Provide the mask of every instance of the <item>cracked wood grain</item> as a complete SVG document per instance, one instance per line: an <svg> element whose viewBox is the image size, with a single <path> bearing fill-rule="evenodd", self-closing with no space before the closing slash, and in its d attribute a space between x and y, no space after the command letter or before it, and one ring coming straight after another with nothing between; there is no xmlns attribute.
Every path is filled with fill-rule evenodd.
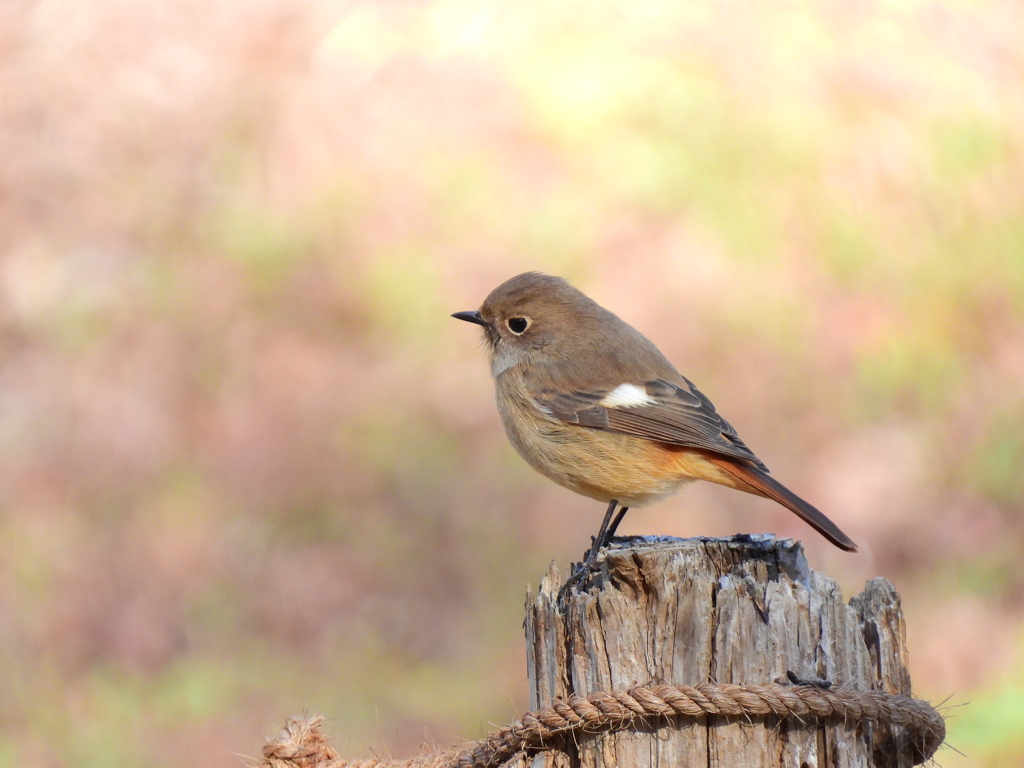
<svg viewBox="0 0 1024 768"><path fill-rule="evenodd" d="M821 680L909 695L904 624L898 594L884 578L869 581L864 592L846 604L834 580L809 568L799 543L768 537L730 539L657 540L605 552L593 584L559 607L556 597L562 579L554 565L527 600L526 627L531 708L549 705L555 697L617 689L653 682L693 685L703 682L760 683L784 680L790 671L802 680ZM531 761L532 768L589 768L665 766L835 768L903 768L913 763L898 729L842 726L814 727L760 720L739 723L712 717L692 725L667 722L639 723L624 731L580 736L562 750L541 754Z"/></svg>

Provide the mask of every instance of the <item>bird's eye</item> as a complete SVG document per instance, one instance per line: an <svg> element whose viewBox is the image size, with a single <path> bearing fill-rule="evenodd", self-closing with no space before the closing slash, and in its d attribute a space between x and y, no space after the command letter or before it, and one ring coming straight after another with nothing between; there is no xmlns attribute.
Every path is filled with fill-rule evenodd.
<svg viewBox="0 0 1024 768"><path fill-rule="evenodd" d="M507 320L506 325L512 333L516 335L522 335L529 327L531 323L530 319L525 317L512 317Z"/></svg>

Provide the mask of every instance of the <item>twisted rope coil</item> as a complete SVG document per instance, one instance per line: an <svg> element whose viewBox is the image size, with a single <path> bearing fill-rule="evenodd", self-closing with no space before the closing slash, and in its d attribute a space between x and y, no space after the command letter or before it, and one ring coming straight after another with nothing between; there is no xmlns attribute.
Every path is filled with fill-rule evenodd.
<svg viewBox="0 0 1024 768"><path fill-rule="evenodd" d="M554 700L552 706L536 710L480 741L462 747L403 760L343 760L327 744L321 729L323 718L289 720L281 736L264 746L264 768L496 768L520 753L530 753L557 747L563 737L578 732L593 733L619 730L639 720L645 722L669 718L692 721L710 715L734 719L772 716L806 725L844 724L853 725L866 721L903 728L914 753L914 765L927 761L945 740L945 723L940 713L924 701L879 691L865 691L839 686L828 689L810 685L742 685L705 683L695 686L652 685Z"/></svg>

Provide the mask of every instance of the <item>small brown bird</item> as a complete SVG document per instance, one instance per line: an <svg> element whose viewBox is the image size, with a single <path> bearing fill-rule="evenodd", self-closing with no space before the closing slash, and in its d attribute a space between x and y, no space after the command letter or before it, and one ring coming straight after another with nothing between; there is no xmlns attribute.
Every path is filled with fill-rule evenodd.
<svg viewBox="0 0 1024 768"><path fill-rule="evenodd" d="M794 512L840 549L856 552L856 544L827 517L771 477L768 470L693 383L679 373L649 339L560 278L531 272L516 276L494 289L478 311L457 312L451 316L482 326L490 356L498 409L507 435L518 453L537 471L568 489L608 504L606 515L583 570L592 567L598 551L609 542L628 508L648 505L678 491L686 482L704 480L772 499Z"/></svg>

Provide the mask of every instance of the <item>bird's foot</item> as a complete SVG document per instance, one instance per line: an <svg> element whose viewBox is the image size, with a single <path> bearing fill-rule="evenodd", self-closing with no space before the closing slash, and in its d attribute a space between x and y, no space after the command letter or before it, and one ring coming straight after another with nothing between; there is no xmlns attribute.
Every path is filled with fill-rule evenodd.
<svg viewBox="0 0 1024 768"><path fill-rule="evenodd" d="M585 577L589 577L589 570L584 569L584 563L576 563L573 572L561 587L558 593L557 600L559 604L564 604L568 597Z"/></svg>
<svg viewBox="0 0 1024 768"><path fill-rule="evenodd" d="M591 548L585 553L583 561L572 565L572 573L560 589L557 598L559 603L563 603L575 588L588 585L591 576L597 571L597 560L601 549L596 541L593 541Z"/></svg>

